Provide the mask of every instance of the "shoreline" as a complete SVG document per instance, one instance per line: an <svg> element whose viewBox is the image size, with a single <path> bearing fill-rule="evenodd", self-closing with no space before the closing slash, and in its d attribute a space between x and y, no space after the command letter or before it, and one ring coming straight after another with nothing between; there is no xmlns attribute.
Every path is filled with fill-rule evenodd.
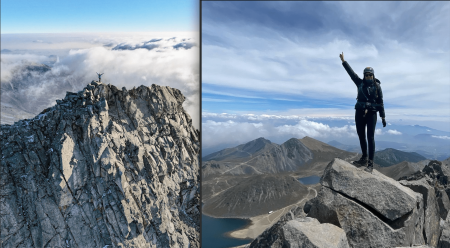
<svg viewBox="0 0 450 248"><path fill-rule="evenodd" d="M205 214L207 213L202 212L202 216L203 215L213 218L220 219L239 219L248 221L248 223L244 226L238 229L229 231L223 234L225 236L229 238L231 238L243 240L253 240L253 238L249 237L236 237L232 235L232 233L237 231L244 230L249 228L254 224L252 220L252 217L217 217L210 214Z"/></svg>
<svg viewBox="0 0 450 248"><path fill-rule="evenodd" d="M278 210L276 210L270 214L265 214L249 218L252 224L243 228L227 233L230 237L238 239L255 239L267 229L273 226L281 217L285 215L295 206L302 207L305 203L308 200L315 197L315 195L310 195L311 191L310 193L296 203L287 206ZM317 191L312 187L307 187L312 191L316 191L313 193L317 194Z"/></svg>

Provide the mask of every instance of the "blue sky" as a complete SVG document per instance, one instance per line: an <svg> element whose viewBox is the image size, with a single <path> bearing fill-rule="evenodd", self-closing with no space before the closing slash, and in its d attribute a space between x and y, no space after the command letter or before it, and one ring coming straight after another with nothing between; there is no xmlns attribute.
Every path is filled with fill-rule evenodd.
<svg viewBox="0 0 450 248"><path fill-rule="evenodd" d="M218 145L218 139L208 140L208 129L225 130L231 125L235 131L250 123L238 117L252 114L256 116L269 115L282 119L293 117L339 117L353 119L356 94L356 88L341 64L339 54L344 51L344 56L355 72L362 76L363 68L372 66L383 90L387 122L394 124L423 125L449 132L450 114L450 36L450 2L316 2L312 1L290 2L202 2L202 126L205 130L203 146ZM246 128L246 135L236 131L224 137L223 144L240 143L234 137L258 138L261 133L255 131L253 136L247 134L251 132ZM226 112L229 118L216 119L212 117ZM258 123L256 128L264 129L266 121ZM296 129L305 128L299 124L295 124ZM300 132L292 132L292 137ZM277 136L270 132L266 135ZM290 127L283 130L295 130ZM381 119L377 127L381 127Z"/></svg>
<svg viewBox="0 0 450 248"><path fill-rule="evenodd" d="M91 1L86 0L70 1L47 0L43 1L8 0L1 0L1 33L53 33L88 32L185 32L198 31L198 7L198 1L190 0L146 1L119 1L115 0Z"/></svg>

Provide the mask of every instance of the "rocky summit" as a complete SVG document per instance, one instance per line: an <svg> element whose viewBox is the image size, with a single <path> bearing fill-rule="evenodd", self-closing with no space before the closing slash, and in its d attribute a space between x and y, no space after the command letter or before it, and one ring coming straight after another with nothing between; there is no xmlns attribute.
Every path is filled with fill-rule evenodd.
<svg viewBox="0 0 450 248"><path fill-rule="evenodd" d="M321 188L317 196L309 201L304 205L303 210L298 207L293 208L274 225L265 231L251 243L250 247L348 247L411 247L450 247L450 215L448 215L450 204L446 190L448 186L448 178L450 170L440 162L433 160L421 171L397 181L380 173L375 169L371 174L343 160L336 158L331 161L326 168L321 179ZM331 223L332 227L326 225Z"/></svg>
<svg viewBox="0 0 450 248"><path fill-rule="evenodd" d="M66 97L34 118L17 122L12 125L1 125L0 207L1 211L1 247L200 247L199 169L200 133L192 125L192 120L182 107L185 98L178 89L153 85L149 87L142 86L129 90L93 81L79 93L67 92Z"/></svg>

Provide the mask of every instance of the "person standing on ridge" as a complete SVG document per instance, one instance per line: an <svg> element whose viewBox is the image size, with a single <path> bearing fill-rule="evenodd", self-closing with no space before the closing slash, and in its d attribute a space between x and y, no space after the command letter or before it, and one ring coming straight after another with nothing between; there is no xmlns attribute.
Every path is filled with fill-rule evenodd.
<svg viewBox="0 0 450 248"><path fill-rule="evenodd" d="M97 81L101 82L101 77L104 73L99 74L99 73L96 72L98 76L99 80Z"/></svg>
<svg viewBox="0 0 450 248"><path fill-rule="evenodd" d="M357 87L358 89L357 102L355 106L355 122L362 152L362 156L358 161L354 161L353 164L358 167L367 166L364 170L371 173L373 170L373 162L375 150L375 144L374 137L377 118L377 110L382 120L383 127L387 126L386 125L383 98L380 82L374 75L374 70L370 67L366 67L364 70L364 78L360 79L358 75L354 72L348 63L344 59L343 51L339 56L345 69ZM367 157L367 147L365 131L367 125L367 134L369 153Z"/></svg>

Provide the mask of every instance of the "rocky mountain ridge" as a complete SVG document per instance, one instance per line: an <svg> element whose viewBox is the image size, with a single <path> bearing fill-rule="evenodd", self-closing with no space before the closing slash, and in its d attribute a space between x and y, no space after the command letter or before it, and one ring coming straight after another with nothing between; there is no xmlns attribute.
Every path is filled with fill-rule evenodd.
<svg viewBox="0 0 450 248"><path fill-rule="evenodd" d="M450 247L450 219L448 214L450 207L450 202L448 196L450 169L438 161L432 161L420 171L396 181L382 174L375 170L370 174L342 160L336 158L331 161L325 170L321 180L322 187L317 196L306 203L303 209L299 207L295 207L275 224L254 240L249 247L411 247ZM309 232L310 228L317 232ZM328 225L334 226L331 230Z"/></svg>
<svg viewBox="0 0 450 248"><path fill-rule="evenodd" d="M251 175L266 174L289 173L301 169L311 162L326 160L327 156L331 158L335 156L342 157L347 157L352 156L352 153L340 150L329 145L309 137L305 137L301 139L292 138L280 145L271 142L263 138L259 138L233 148L225 149L209 155L204 158L202 164L202 174L204 179L213 178L218 176L227 174L232 175Z"/></svg>
<svg viewBox="0 0 450 248"><path fill-rule="evenodd" d="M184 97L179 90L155 85L150 87L142 86L129 90L93 81L79 93L68 92L63 100L58 100L56 105L43 111L35 118L1 126L1 164L0 169L1 247L200 247L199 230L200 222L199 167L198 163L200 150L199 131L193 128L191 118L182 108Z"/></svg>

